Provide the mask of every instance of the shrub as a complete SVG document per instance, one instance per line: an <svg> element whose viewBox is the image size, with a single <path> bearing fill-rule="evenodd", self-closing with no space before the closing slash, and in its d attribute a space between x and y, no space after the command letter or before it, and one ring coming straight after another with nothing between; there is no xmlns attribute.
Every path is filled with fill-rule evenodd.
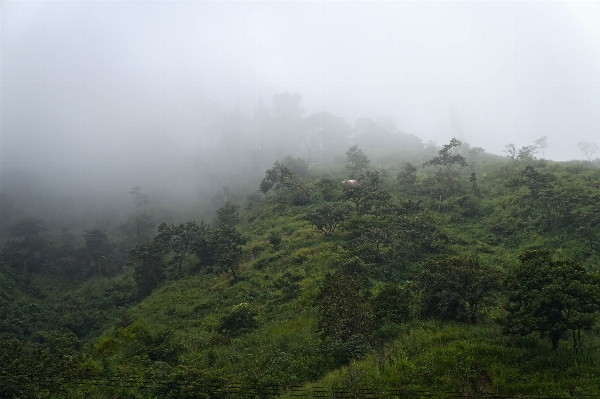
<svg viewBox="0 0 600 399"><path fill-rule="evenodd" d="M226 335L235 336L248 332L258 327L258 324L254 317L258 314L246 303L240 303L232 308L232 311L221 319L217 331L222 334Z"/></svg>

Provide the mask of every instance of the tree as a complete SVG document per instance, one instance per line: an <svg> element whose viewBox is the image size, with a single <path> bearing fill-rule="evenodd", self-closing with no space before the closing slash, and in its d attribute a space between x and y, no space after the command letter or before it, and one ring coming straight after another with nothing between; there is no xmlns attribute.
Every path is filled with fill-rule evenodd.
<svg viewBox="0 0 600 399"><path fill-rule="evenodd" d="M119 230L126 236L136 244L140 244L149 241L152 237L153 230L156 225L153 216L146 211L146 207L148 200L148 196L141 193L141 187L139 186L133 188L130 193L137 208L136 212L128 216L127 220L119 226Z"/></svg>
<svg viewBox="0 0 600 399"><path fill-rule="evenodd" d="M26 345L15 337L4 335L0 335L0 363L1 367L0 378L0 398L30 398L53 397L67 397L67 393L65 388L67 380L75 371L82 371L77 369L83 362L83 358L56 354L52 354L38 346Z"/></svg>
<svg viewBox="0 0 600 399"><path fill-rule="evenodd" d="M437 253L442 249L447 238L439 228L435 220L428 211L424 211L419 202L407 201L398 205L389 203L385 205L371 218L367 220L353 219L348 224L349 234L352 238L349 247L353 254L370 265L374 274L379 278L395 281L412 278L412 271L414 264L429 254Z"/></svg>
<svg viewBox="0 0 600 399"><path fill-rule="evenodd" d="M239 267L242 254L242 246L248 241L237 230L227 225L223 225L212 231L209 237L209 247L214 257L214 262L217 267L217 271L231 271L234 280L237 280L237 276L236 272Z"/></svg>
<svg viewBox="0 0 600 399"><path fill-rule="evenodd" d="M366 297L356 279L352 276L341 272L333 274L327 274L314 304L319 310L318 326L325 336L335 340L348 341L352 336L359 335L370 337L374 326L373 314Z"/></svg>
<svg viewBox="0 0 600 399"><path fill-rule="evenodd" d="M337 200L339 197L339 183L334 182L331 178L324 178L315 184L317 188L320 192L320 195L323 200L329 202Z"/></svg>
<svg viewBox="0 0 600 399"><path fill-rule="evenodd" d="M440 260L427 262L424 266L423 271L417 276L417 285L421 293L421 316L430 317L442 320L456 320L461 321L468 320L471 324L475 324L481 309L490 299L493 293L499 289L500 274L498 270L482 265L477 259L462 257L448 257Z"/></svg>
<svg viewBox="0 0 600 399"><path fill-rule="evenodd" d="M456 153L461 144L459 140L452 138L449 144L443 145L442 149L438 151L438 155L423 164L423 167L432 166L439 168L436 172L435 179L439 188L432 193L441 203L444 199L449 197L454 192L456 181L458 174L455 168L458 167L462 168L468 165L466 159L463 155Z"/></svg>
<svg viewBox="0 0 600 399"><path fill-rule="evenodd" d="M97 276L103 273L102 265L103 261L110 250L108 236L102 231L96 227L91 230L85 231L83 236L86 244L86 249L90 262L90 267Z"/></svg>
<svg viewBox="0 0 600 399"><path fill-rule="evenodd" d="M506 150L504 150L512 160L519 162L529 162L535 160L535 155L538 151L538 147L534 145L526 146L521 147L521 149L517 150L515 144L511 143L505 146Z"/></svg>
<svg viewBox="0 0 600 399"><path fill-rule="evenodd" d="M25 218L27 219L22 219L12 224L8 227L8 231L11 236L22 239L23 243L22 253L23 255L23 271L25 272L29 271L29 264L31 263L35 247L35 241L39 234L47 230L44 223L41 220L33 218Z"/></svg>
<svg viewBox="0 0 600 399"><path fill-rule="evenodd" d="M150 242L142 243L130 250L128 265L134 266L134 278L138 286L140 295L145 297L154 289L160 285L164 274L164 251L162 246L155 240Z"/></svg>
<svg viewBox="0 0 600 399"><path fill-rule="evenodd" d="M350 213L350 209L348 205L338 203L334 204L326 203L318 207L311 209L308 213L303 216L303 219L314 225L315 229L321 232L326 236L330 236L336 229L339 225L347 219Z"/></svg>
<svg viewBox="0 0 600 399"><path fill-rule="evenodd" d="M285 199L289 197L293 205L304 205L310 203L311 199L311 188L307 181L294 173L287 167L276 161L273 167L267 170L263 179L260 184L260 192L266 193L273 189L281 199Z"/></svg>
<svg viewBox="0 0 600 399"><path fill-rule="evenodd" d="M229 314L221 318L220 322L217 328L217 331L222 334L233 336L248 332L259 326L255 318L257 316L257 312L250 307L248 303L240 303L232 308Z"/></svg>
<svg viewBox="0 0 600 399"><path fill-rule="evenodd" d="M141 193L141 186L136 186L130 191L130 195L132 195L135 205L145 211L145 207L148 201L148 195L144 194Z"/></svg>
<svg viewBox="0 0 600 399"><path fill-rule="evenodd" d="M352 185L344 185L343 190L342 196L343 200L351 202L354 204L357 214L360 219L367 205L367 203L369 198L368 193L368 187L360 185L356 186Z"/></svg>
<svg viewBox="0 0 600 399"><path fill-rule="evenodd" d="M289 155L282 159L281 164L286 167L292 172L297 175L301 177L309 177L308 167L309 165L307 161L302 158L293 158Z"/></svg>
<svg viewBox="0 0 600 399"><path fill-rule="evenodd" d="M218 225L227 225L232 227L240 222L239 213L239 205L228 201L225 205L217 210L217 219Z"/></svg>
<svg viewBox="0 0 600 399"><path fill-rule="evenodd" d="M152 234L156 224L153 216L144 212L139 211L134 214L130 214L125 222L121 223L119 226L119 230L129 239L135 244L140 244L148 241L152 238Z"/></svg>
<svg viewBox="0 0 600 399"><path fill-rule="evenodd" d="M364 175L363 182L362 180L361 185L363 185L367 186L373 190L377 190L381 182L381 175L380 171L376 170L377 171L369 171L367 170Z"/></svg>
<svg viewBox="0 0 600 399"><path fill-rule="evenodd" d="M592 162L592 157L598 150L598 144L589 142L583 141L577 144L578 147L583 154L587 157L588 161Z"/></svg>
<svg viewBox="0 0 600 399"><path fill-rule="evenodd" d="M366 169L370 161L364 153L356 145L349 148L349 150L345 153L347 157L346 168L349 172L350 178L354 179L358 177L364 169Z"/></svg>
<svg viewBox="0 0 600 399"><path fill-rule="evenodd" d="M480 154L485 153L485 150L481 147L472 147L468 149L467 154L468 157L471 162L471 163L474 167L475 161L479 155Z"/></svg>
<svg viewBox="0 0 600 399"><path fill-rule="evenodd" d="M184 260L190 255L195 252L199 244L201 230L205 227L203 221L200 226L195 221L174 225L168 226L165 222L158 226L158 234L154 237L153 241L164 248L173 255L169 263L176 267L178 275L181 276L181 270Z"/></svg>
<svg viewBox="0 0 600 399"><path fill-rule="evenodd" d="M380 290L371 300L373 310L376 322L380 327L388 323L393 323L400 324L409 320L410 318L410 302L411 298L408 290L402 288L395 284L387 283Z"/></svg>
<svg viewBox="0 0 600 399"><path fill-rule="evenodd" d="M404 170L400 171L397 176L397 181L404 186L412 187L416 184L417 178L416 174L417 170L416 166L409 162L405 164Z"/></svg>
<svg viewBox="0 0 600 399"><path fill-rule="evenodd" d="M544 155L545 157L544 150L544 149L548 147L547 140L547 136L542 136L542 137L535 141L536 147L542 150L543 157Z"/></svg>
<svg viewBox="0 0 600 399"><path fill-rule="evenodd" d="M471 183L473 193L478 197L482 196L481 195L481 193L477 183L477 177L475 172L472 172L470 176L469 180Z"/></svg>
<svg viewBox="0 0 600 399"><path fill-rule="evenodd" d="M580 332L591 328L595 321L600 307L600 278L597 274L588 272L580 265L569 259L560 259L553 257L549 251L538 250L526 252L519 257L519 262L513 269L507 281L508 302L505 307L508 313L504 322L504 330L505 334L526 335L535 332L550 338L554 350L558 348L559 342L567 331L571 330L574 350L578 353L584 343Z"/></svg>

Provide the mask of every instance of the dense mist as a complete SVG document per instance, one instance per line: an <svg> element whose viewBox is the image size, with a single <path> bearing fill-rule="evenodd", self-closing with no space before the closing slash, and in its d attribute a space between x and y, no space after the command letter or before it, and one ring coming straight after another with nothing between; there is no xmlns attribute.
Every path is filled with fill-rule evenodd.
<svg viewBox="0 0 600 399"><path fill-rule="evenodd" d="M518 148L548 136L544 157L557 160L584 159L576 143L596 140L600 117L600 7L597 2L293 2L46 1L4 1L1 11L0 191L53 193L57 197L128 199L128 191L138 184L154 193L183 194L191 198L213 195L220 187L257 177L278 157L315 150L342 153L353 143L374 143L399 132L441 144L454 137L499 155L510 142Z"/></svg>

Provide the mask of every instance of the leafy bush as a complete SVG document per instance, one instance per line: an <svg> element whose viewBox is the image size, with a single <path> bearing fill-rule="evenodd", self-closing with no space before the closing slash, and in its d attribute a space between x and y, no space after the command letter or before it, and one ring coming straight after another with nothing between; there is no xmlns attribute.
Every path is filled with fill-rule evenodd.
<svg viewBox="0 0 600 399"><path fill-rule="evenodd" d="M218 332L225 335L236 336L250 331L258 327L258 324L255 318L257 314L247 303L241 303L235 306L234 306L230 313L222 318L217 328Z"/></svg>

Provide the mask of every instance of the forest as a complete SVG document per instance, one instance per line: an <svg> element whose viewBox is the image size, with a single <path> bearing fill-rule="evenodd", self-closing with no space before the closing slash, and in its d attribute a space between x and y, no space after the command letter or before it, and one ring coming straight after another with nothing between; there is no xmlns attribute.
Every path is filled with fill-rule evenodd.
<svg viewBox="0 0 600 399"><path fill-rule="evenodd" d="M44 193L33 174L4 170L0 199L0 397L7 398L177 398L348 397L580 397L600 394L600 169L595 143L579 143L586 160L561 162L544 159L543 150L551 144L543 137L527 146L507 144L504 156L494 155L457 137L439 145L399 131L391 120L359 119L354 126L327 112L304 116L299 93L275 95L272 108L259 104L252 119L234 111L214 126L215 138L175 179L196 194L180 199L164 190L137 185L115 195L73 197Z"/></svg>

